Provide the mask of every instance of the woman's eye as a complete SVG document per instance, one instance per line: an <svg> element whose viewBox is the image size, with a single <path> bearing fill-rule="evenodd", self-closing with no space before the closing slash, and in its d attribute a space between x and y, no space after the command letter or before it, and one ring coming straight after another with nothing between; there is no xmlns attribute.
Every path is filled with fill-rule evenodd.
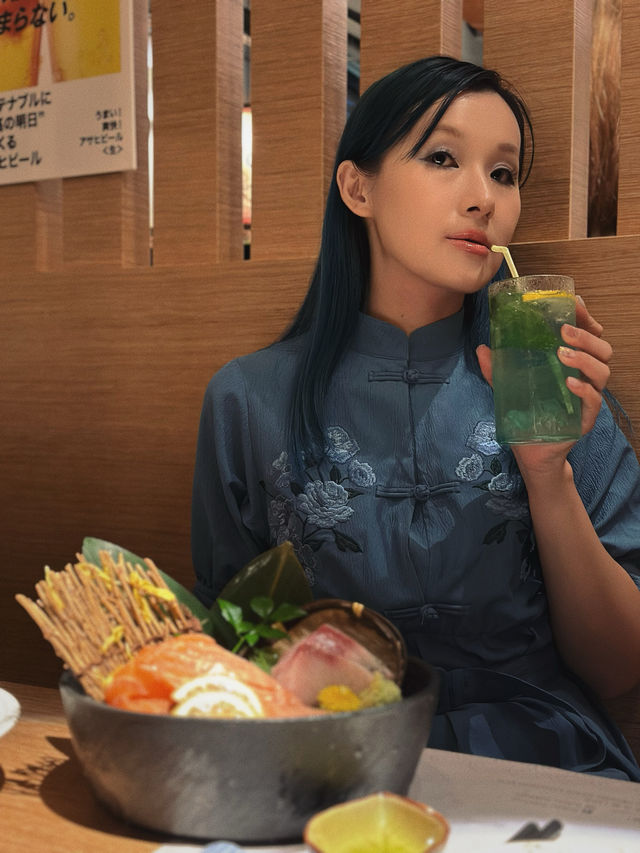
<svg viewBox="0 0 640 853"><path fill-rule="evenodd" d="M512 186L516 184L516 175L514 171L507 167L502 167L492 170L491 177L499 183Z"/></svg>
<svg viewBox="0 0 640 853"><path fill-rule="evenodd" d="M437 166L447 166L457 167L457 164L453 157L446 151L440 150L430 154L425 158L427 162L432 163Z"/></svg>

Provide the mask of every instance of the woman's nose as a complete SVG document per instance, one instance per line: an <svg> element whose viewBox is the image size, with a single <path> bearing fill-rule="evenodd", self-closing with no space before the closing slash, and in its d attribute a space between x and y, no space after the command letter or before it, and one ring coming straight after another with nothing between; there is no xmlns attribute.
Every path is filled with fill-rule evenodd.
<svg viewBox="0 0 640 853"><path fill-rule="evenodd" d="M482 216L489 218L493 213L495 209L495 198L491 183L491 179L483 175L474 177L471 182L466 197L466 208L468 213L478 213Z"/></svg>

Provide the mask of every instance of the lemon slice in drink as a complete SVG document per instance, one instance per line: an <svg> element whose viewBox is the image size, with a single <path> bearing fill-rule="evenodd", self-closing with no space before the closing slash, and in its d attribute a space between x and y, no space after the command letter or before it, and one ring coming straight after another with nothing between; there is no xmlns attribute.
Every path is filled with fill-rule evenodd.
<svg viewBox="0 0 640 853"><path fill-rule="evenodd" d="M522 293L522 301L527 302L536 301L541 299L556 298L573 298L572 294L563 291L553 290L541 290Z"/></svg>
<svg viewBox="0 0 640 853"><path fill-rule="evenodd" d="M177 716L192 716L226 718L253 718L264 717L264 709L256 693L250 687L229 676L211 673L190 680L174 690L171 697L176 704L171 713Z"/></svg>

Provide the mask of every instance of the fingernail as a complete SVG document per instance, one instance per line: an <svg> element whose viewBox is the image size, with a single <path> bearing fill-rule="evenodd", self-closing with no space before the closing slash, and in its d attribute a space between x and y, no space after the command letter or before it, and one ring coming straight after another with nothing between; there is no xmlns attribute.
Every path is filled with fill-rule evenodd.
<svg viewBox="0 0 640 853"><path fill-rule="evenodd" d="M575 377L571 376L566 379L567 384L570 388L577 389L579 388L581 384L579 379Z"/></svg>
<svg viewBox="0 0 640 853"><path fill-rule="evenodd" d="M586 307L586 305L583 298L579 295L576 295L576 300L580 302L583 307Z"/></svg>
<svg viewBox="0 0 640 853"><path fill-rule="evenodd" d="M567 347L561 346L558 350L558 354L563 357L568 358L573 358L575 355L575 350Z"/></svg>
<svg viewBox="0 0 640 853"><path fill-rule="evenodd" d="M572 325L568 324L564 324L563 329L564 333L571 338L577 337L578 331L576 327Z"/></svg>

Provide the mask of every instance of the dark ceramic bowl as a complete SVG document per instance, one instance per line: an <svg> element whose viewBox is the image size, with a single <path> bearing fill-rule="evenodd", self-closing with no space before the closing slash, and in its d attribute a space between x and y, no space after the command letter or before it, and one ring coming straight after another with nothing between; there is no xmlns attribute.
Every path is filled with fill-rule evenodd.
<svg viewBox="0 0 640 853"><path fill-rule="evenodd" d="M91 699L68 672L61 677L60 690L75 752L98 799L120 818L161 832L201 839L224 839L241 842L269 844L301 840L304 825L313 814L337 803L383 790L406 795L427 739L437 701L439 681L436 671L421 661L410 658L403 686L404 700L391 705L349 713L287 719L245 720L186 718L123 711Z"/></svg>

